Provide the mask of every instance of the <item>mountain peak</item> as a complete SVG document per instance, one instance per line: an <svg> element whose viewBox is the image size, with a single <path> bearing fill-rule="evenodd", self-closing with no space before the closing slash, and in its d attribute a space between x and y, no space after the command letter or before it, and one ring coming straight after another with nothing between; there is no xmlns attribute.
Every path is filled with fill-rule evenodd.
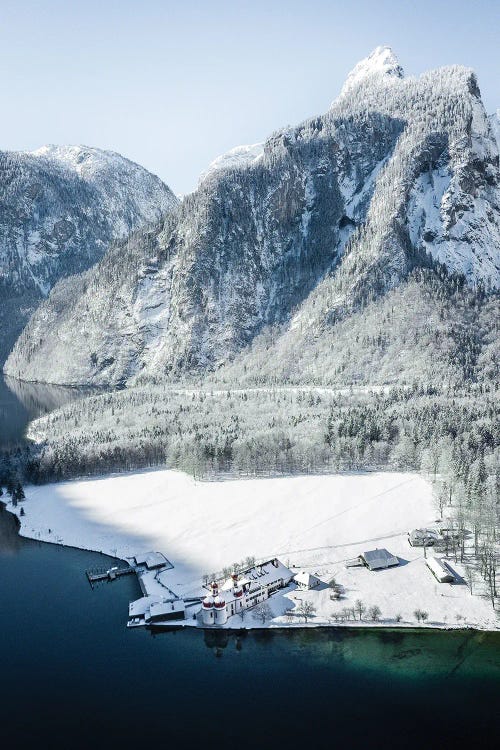
<svg viewBox="0 0 500 750"><path fill-rule="evenodd" d="M364 80L375 77L393 79L401 79L404 75L403 69L393 51L389 46L377 46L369 56L363 59L351 70L341 91L341 95L345 94Z"/></svg>

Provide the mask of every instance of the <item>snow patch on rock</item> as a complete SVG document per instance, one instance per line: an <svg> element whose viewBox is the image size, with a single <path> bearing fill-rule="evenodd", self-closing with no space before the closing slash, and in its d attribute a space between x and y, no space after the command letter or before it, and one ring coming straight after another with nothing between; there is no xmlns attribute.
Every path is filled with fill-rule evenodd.
<svg viewBox="0 0 500 750"><path fill-rule="evenodd" d="M500 150L500 109L496 109L498 110L489 117L490 126L499 148Z"/></svg>
<svg viewBox="0 0 500 750"><path fill-rule="evenodd" d="M256 144L238 146L219 156L211 162L207 168L201 175L199 180L199 184L214 174L222 170L235 169L247 166L257 161L262 157L264 150L264 143L254 143Z"/></svg>
<svg viewBox="0 0 500 750"><path fill-rule="evenodd" d="M341 92L340 96L342 97L349 93L361 83L369 79L374 78L389 82L400 79L404 77L404 71L393 51L389 46L377 46L370 55L359 62L356 65L348 75Z"/></svg>

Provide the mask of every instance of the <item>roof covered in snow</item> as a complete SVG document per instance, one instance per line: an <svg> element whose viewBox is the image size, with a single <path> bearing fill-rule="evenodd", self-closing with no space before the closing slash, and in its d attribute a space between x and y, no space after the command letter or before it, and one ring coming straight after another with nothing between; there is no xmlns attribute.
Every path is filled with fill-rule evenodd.
<svg viewBox="0 0 500 750"><path fill-rule="evenodd" d="M321 579L317 576L305 571L301 571L293 577L295 582L299 584L308 588L313 588L321 583Z"/></svg>
<svg viewBox="0 0 500 750"><path fill-rule="evenodd" d="M399 561L397 557L390 553L387 549L383 548L384 549L377 549L363 552L362 556L367 566L372 570L380 568L384 568L392 566L399 565Z"/></svg>
<svg viewBox="0 0 500 750"><path fill-rule="evenodd" d="M428 568L439 578L446 578L451 581L454 580L455 577L448 565L442 560L433 556L429 556L425 561Z"/></svg>
<svg viewBox="0 0 500 750"><path fill-rule="evenodd" d="M159 596L145 596L139 599L134 601L129 604L129 617L138 617L147 613L150 609L151 605L157 603L161 600Z"/></svg>
<svg viewBox="0 0 500 750"><path fill-rule="evenodd" d="M162 553L158 552L148 552L141 555L135 556L136 565L145 565L149 569L157 568L166 565L170 565L169 561L166 558Z"/></svg>
<svg viewBox="0 0 500 750"><path fill-rule="evenodd" d="M240 585L250 584L250 592L262 586L268 586L275 582L282 580L286 583L290 582L293 578L293 574L278 558L273 559L243 571L238 581ZM225 588L226 584L222 587Z"/></svg>
<svg viewBox="0 0 500 750"><path fill-rule="evenodd" d="M171 616L174 612L182 616L185 610L185 604L183 600L177 599L179 600L169 601L155 602L150 605L149 612L151 618L157 618L163 616Z"/></svg>

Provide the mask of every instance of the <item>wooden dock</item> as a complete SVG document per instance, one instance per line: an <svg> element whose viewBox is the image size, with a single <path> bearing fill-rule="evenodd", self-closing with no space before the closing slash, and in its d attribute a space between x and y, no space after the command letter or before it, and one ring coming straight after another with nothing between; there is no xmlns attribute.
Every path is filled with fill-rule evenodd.
<svg viewBox="0 0 500 750"><path fill-rule="evenodd" d="M132 574L136 572L134 567L128 566L130 567L123 568L113 567L107 570L103 569L91 569L86 571L86 575L91 586L95 583L102 581L112 581L119 577Z"/></svg>

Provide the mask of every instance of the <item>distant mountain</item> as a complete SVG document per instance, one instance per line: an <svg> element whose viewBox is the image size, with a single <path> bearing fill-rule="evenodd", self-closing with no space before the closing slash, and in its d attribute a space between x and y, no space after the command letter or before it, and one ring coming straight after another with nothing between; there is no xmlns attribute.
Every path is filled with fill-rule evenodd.
<svg viewBox="0 0 500 750"><path fill-rule="evenodd" d="M87 269L102 257L110 242L124 239L130 232L147 223L158 220L178 201L160 179L118 154L84 146L46 146L34 152L0 152L0 360L6 355L23 325L40 300L47 295L54 283L61 278Z"/></svg>
<svg viewBox="0 0 500 750"><path fill-rule="evenodd" d="M407 80L392 50L382 46L355 67L328 113L272 135L260 149L244 147L215 161L196 190L155 229L136 233L122 245L113 247L92 270L60 282L27 326L7 363L6 371L21 378L62 383L117 384L143 377L160 378L202 374L233 361L257 365L247 353L268 335L266 371L272 380L273 362L285 378L288 364L297 369L297 351L315 353L318 374L324 371L326 349L335 348L337 333L349 341L349 325L361 327L360 316L400 287L402 304L420 299L410 288L416 270L423 269L436 279L456 278L455 287L481 288L489 295L500 287L500 192L499 149L481 99L474 72L454 65ZM405 335L411 344L421 333L421 315L404 316ZM458 329L470 329L469 317L457 321ZM429 278L430 288L439 308L440 295ZM312 340L320 337L322 346L311 349ZM457 301L457 316L466 303Z"/></svg>

